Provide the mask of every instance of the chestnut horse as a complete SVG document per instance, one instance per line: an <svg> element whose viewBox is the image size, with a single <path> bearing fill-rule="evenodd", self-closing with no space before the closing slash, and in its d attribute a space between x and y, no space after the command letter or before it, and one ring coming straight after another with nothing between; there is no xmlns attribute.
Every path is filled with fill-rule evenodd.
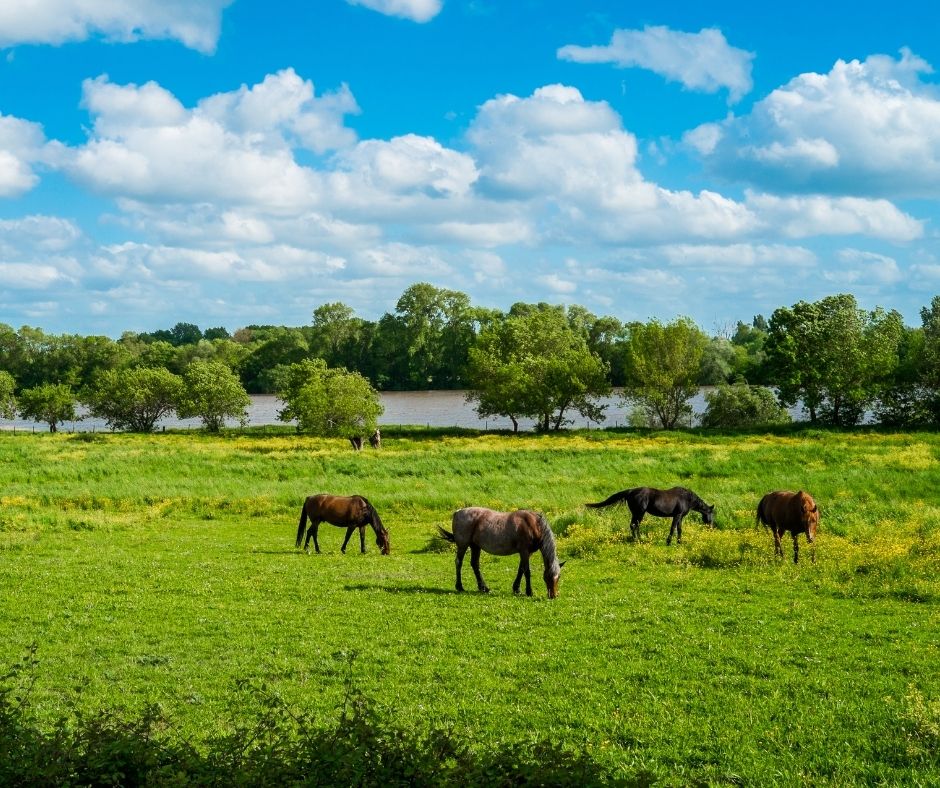
<svg viewBox="0 0 940 788"><path fill-rule="evenodd" d="M816 535L819 519L818 507L812 496L803 491L794 492L788 491L775 491L765 495L758 504L756 515L758 525L763 524L771 528L774 537L775 555L784 556L781 541L784 532L790 532L793 538L794 556L794 563L798 562L799 549L798 542L798 535L804 532L808 543L813 544ZM814 552L811 559L815 560Z"/></svg>
<svg viewBox="0 0 940 788"><path fill-rule="evenodd" d="M711 525L714 521L714 505L709 506L691 490L681 487L676 487L666 490L648 487L637 487L615 493L600 503L587 503L587 507L596 508L605 507L625 501L630 509L632 517L630 527L634 540L639 540L640 534L639 526L646 513L660 517L672 517L672 523L666 542L669 546L675 533L677 540L677 544L681 543L682 529L682 521L690 510L700 512L704 524Z"/></svg>
<svg viewBox="0 0 940 788"><path fill-rule="evenodd" d="M382 554L390 554L390 544L388 532L372 504L362 496L343 497L326 494L320 494L307 497L303 505L296 537L296 547L300 547L308 517L311 523L307 530L304 545L305 552L309 553L309 543L312 537L317 554L320 552L317 536L319 524L324 522L348 529L340 551L344 553L354 530L359 529L361 552L366 552L364 529L366 525L370 525L376 533L376 543L381 549Z"/></svg>
<svg viewBox="0 0 940 788"><path fill-rule="evenodd" d="M513 586L514 594L519 592L521 578L525 577L527 596L532 596L529 561L530 554L536 551L541 552L544 565L543 575L549 598L558 597L561 568L565 562L558 562L554 535L544 515L528 510L519 510L508 513L495 511L481 507L462 508L454 513L452 520L452 533L438 526L441 537L457 545L456 568L456 591L463 591L462 576L462 564L467 548L471 550L471 565L481 592L490 592L480 572L479 562L481 550L494 555L510 555L518 553L520 557L519 567Z"/></svg>

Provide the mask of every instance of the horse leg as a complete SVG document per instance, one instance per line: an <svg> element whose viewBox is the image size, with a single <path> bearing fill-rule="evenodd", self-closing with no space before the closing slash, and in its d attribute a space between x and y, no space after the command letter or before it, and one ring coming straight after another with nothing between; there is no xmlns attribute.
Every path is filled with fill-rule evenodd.
<svg viewBox="0 0 940 788"><path fill-rule="evenodd" d="M526 580L526 596L532 596L530 575L529 554L520 550L520 562L516 578L513 584L513 593L519 593L520 586L523 575Z"/></svg>
<svg viewBox="0 0 940 788"><path fill-rule="evenodd" d="M781 540L782 532L777 529L776 526L772 526L772 532L774 537L775 547L775 555L783 556L783 553Z"/></svg>
<svg viewBox="0 0 940 788"><path fill-rule="evenodd" d="M793 535L794 553L794 563L798 563L799 546L798 543L798 534L794 533Z"/></svg>
<svg viewBox="0 0 940 788"><path fill-rule="evenodd" d="M357 526L348 526L346 532L345 537L343 543L341 547L341 553L345 554L347 546L352 534Z"/></svg>
<svg viewBox="0 0 940 788"><path fill-rule="evenodd" d="M467 545L458 545L457 550L455 564L456 562L456 590L460 592L464 591L462 580L462 563L467 549Z"/></svg>
<svg viewBox="0 0 940 788"><path fill-rule="evenodd" d="M632 516L630 527L632 538L636 541L640 541L640 525L645 514L641 512Z"/></svg>
<svg viewBox="0 0 940 788"><path fill-rule="evenodd" d="M365 536L364 525L359 525L359 532L361 553L365 553L366 551L365 540Z"/></svg>
<svg viewBox="0 0 940 788"><path fill-rule="evenodd" d="M486 593L490 591L483 578L481 573L479 564L480 560L481 548L476 545L470 545L471 555L471 565L476 577L479 591Z"/></svg>
<svg viewBox="0 0 940 788"><path fill-rule="evenodd" d="M677 537L677 544L681 543L681 524L683 516L678 514L673 516L669 533L666 544L670 546L674 533Z"/></svg>
<svg viewBox="0 0 940 788"><path fill-rule="evenodd" d="M304 550L308 555L310 551L309 544L312 537L316 551L319 555L320 551L318 543L318 533L319 519L311 519L311 523L307 531L307 532L304 544Z"/></svg>

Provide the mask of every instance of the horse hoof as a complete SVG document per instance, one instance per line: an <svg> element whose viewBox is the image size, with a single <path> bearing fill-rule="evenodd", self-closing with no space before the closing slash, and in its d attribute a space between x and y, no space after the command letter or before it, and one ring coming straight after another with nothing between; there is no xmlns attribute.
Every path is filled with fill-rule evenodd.
<svg viewBox="0 0 940 788"><path fill-rule="evenodd" d="M482 587L478 590L482 593L490 593L490 589L489 588L484 586L485 587Z"/></svg>

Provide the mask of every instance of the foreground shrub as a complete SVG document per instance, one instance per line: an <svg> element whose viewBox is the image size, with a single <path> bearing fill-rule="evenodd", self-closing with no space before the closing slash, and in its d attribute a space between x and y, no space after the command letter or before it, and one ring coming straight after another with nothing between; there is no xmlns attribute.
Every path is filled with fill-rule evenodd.
<svg viewBox="0 0 940 788"><path fill-rule="evenodd" d="M377 712L373 704L348 682L346 696L335 722L325 722L287 705L274 691L245 682L239 687L241 698L262 710L251 721L232 723L230 733L210 738L197 748L175 734L172 722L158 706L151 705L135 715L119 711L104 711L60 719L41 729L32 718L29 702L32 675L37 669L34 646L26 658L0 678L0 785L136 785L173 786L299 785L416 786L459 785L520 785L587 786L613 783L611 774L587 755L546 739L503 743L478 748L449 728L417 729L398 725ZM347 676L351 675L354 655L336 655L347 662Z"/></svg>

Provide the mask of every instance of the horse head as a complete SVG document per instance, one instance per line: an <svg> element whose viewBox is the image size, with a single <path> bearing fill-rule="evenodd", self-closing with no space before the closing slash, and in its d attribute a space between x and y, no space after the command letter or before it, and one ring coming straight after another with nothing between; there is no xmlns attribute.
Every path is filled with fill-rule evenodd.
<svg viewBox="0 0 940 788"><path fill-rule="evenodd" d="M564 565L565 561L559 562L555 561L551 566L546 566L543 574L543 578L545 582L549 599L555 599L559 594L559 590L561 569Z"/></svg>
<svg viewBox="0 0 940 788"><path fill-rule="evenodd" d="M390 554L390 540L388 531L383 526L376 530L376 545L381 549L381 554L386 555Z"/></svg>
<svg viewBox="0 0 940 788"><path fill-rule="evenodd" d="M703 524L711 526L714 524L714 517L715 505L710 505L712 506L705 505L700 513L701 513Z"/></svg>

